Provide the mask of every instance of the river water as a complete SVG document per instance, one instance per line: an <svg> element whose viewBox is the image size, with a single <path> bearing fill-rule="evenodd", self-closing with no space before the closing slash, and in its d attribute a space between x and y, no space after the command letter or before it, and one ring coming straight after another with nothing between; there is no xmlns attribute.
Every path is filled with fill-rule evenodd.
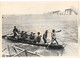
<svg viewBox="0 0 80 58"><path fill-rule="evenodd" d="M17 27L21 32L23 30L29 32L27 33L34 32L36 33L39 32L41 33L41 35L46 31L44 30L48 30L48 38L47 39L50 44L51 38L51 33L52 29L55 29L56 31L61 30L62 30L62 31L56 34L57 40L59 43L60 44L65 44L66 45L64 50L57 50L47 49L44 47L39 47L31 45L29 47L28 45L28 44L23 45L25 44L20 44L21 45L25 48L27 48L28 46L28 51L29 50L33 52L35 52L43 56L58 56L56 55L65 56L72 56L73 54L71 53L74 53L74 56L77 55L78 51L78 32L77 19L75 15L75 19L73 16L69 16L65 17L66 16L59 17L54 19L56 20L50 19L38 19L40 20L34 19L33 20L31 19L27 20L24 18L21 19L21 17L9 16L5 16L2 20L2 35L8 34L12 32L13 28L13 26L17 26ZM11 46L11 42L4 39L2 39L3 46L2 50L3 49L7 46L6 45L10 44ZM43 43L43 39L42 38L41 43ZM18 42L17 45L19 45L19 44ZM32 56L31 54L30 56Z"/></svg>

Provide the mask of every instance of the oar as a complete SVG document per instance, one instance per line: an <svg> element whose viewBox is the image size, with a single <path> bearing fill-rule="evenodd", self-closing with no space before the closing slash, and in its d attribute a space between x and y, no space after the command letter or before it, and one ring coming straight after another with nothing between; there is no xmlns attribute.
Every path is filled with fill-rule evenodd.
<svg viewBox="0 0 80 58"><path fill-rule="evenodd" d="M2 38L4 38L8 35L9 35L8 33L7 35L3 35Z"/></svg>
<svg viewBox="0 0 80 58"><path fill-rule="evenodd" d="M7 34L2 36L2 38L8 37L6 36L8 35L12 35L13 33L9 34Z"/></svg>
<svg viewBox="0 0 80 58"><path fill-rule="evenodd" d="M48 47L52 44L50 43L48 43L47 48L50 48Z"/></svg>
<svg viewBox="0 0 80 58"><path fill-rule="evenodd" d="M63 30L58 30L60 31L55 31L57 32L61 32Z"/></svg>

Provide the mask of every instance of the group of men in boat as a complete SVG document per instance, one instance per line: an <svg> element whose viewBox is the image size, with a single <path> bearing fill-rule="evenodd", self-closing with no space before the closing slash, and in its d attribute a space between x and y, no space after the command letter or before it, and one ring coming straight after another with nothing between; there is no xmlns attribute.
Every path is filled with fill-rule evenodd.
<svg viewBox="0 0 80 58"><path fill-rule="evenodd" d="M42 37L40 33L41 32L37 32L37 36L36 37L35 33L31 32L30 36L29 34L28 36L27 32L21 31L21 32L15 27L17 26L14 26L13 33L14 35L12 36L16 39L20 39L25 40L27 39L34 40L35 43L40 43L41 41L41 36L43 39L45 45L47 43L47 39L48 31L47 29L43 35ZM56 33L61 31L62 30L58 31L55 31L55 29L53 29L51 35L52 40L51 38L51 44L53 44L54 40L58 46L58 41L56 39Z"/></svg>

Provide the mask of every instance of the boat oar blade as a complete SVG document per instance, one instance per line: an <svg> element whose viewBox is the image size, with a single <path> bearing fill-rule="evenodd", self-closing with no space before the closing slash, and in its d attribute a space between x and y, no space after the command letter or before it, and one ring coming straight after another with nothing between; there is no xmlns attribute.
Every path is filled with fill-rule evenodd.
<svg viewBox="0 0 80 58"><path fill-rule="evenodd" d="M4 38L8 35L3 35L2 38Z"/></svg>
<svg viewBox="0 0 80 58"><path fill-rule="evenodd" d="M5 35L2 36L2 38L4 38L8 36L8 35L12 35L13 33Z"/></svg>

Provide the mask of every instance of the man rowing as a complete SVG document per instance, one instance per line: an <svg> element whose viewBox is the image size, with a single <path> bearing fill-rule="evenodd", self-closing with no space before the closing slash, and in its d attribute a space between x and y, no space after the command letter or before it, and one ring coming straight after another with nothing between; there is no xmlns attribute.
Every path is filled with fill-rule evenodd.
<svg viewBox="0 0 80 58"><path fill-rule="evenodd" d="M33 40L33 32L31 32L30 36L30 40Z"/></svg>
<svg viewBox="0 0 80 58"><path fill-rule="evenodd" d="M28 36L27 32L22 31L21 34L21 39L25 40L29 37Z"/></svg>

